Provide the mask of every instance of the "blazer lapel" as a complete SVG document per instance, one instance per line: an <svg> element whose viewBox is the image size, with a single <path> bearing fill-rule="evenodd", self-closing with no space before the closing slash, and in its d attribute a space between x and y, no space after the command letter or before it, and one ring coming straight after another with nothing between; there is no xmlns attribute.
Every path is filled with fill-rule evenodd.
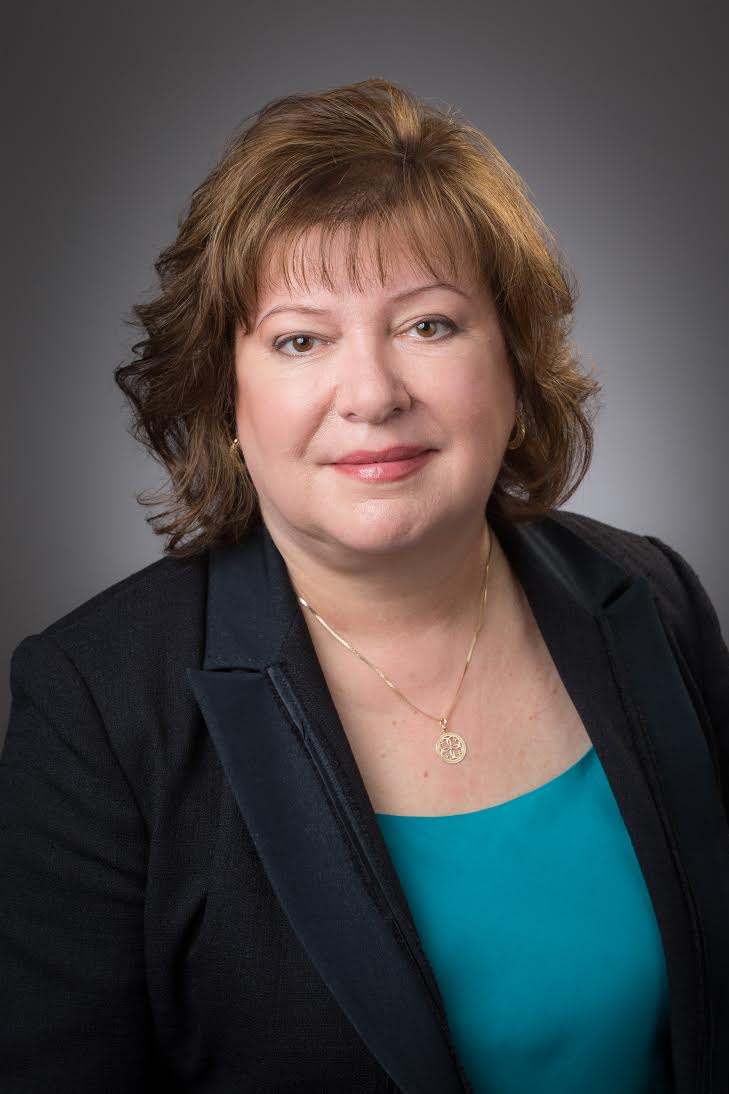
<svg viewBox="0 0 729 1094"><path fill-rule="evenodd" d="M443 1002L314 650L284 562L264 525L260 524L241 544L211 548L204 669L188 669L190 682L242 814L271 883L292 926L323 979L378 1062L406 1094L447 1094L470 1089L452 1043ZM671 980L671 1024L677 1089L689 1088L709 1060L695 1000L727 994L707 979L712 968L726 977L729 958L719 919L729 904L716 890L717 871L729 872L729 856L705 741L667 643L645 579L636 578L555 519L524 525L491 524L521 583L557 667L594 744L630 834L654 904ZM711 855L697 853L696 843L710 834Z"/></svg>

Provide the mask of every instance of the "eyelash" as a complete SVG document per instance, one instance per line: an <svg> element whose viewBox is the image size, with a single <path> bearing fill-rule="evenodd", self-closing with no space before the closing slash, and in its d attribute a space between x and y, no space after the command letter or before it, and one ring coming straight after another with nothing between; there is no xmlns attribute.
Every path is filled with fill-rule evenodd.
<svg viewBox="0 0 729 1094"><path fill-rule="evenodd" d="M444 341L457 332L459 328L452 320L437 316L427 316L412 323L410 330L422 322L433 322L442 324L448 328L449 334L442 338L430 339L419 339L424 342L431 341ZM277 352L282 352L281 347L294 339L298 337L305 337L317 341L324 341L303 332L296 332L295 334L273 341L273 350ZM290 353L284 353L283 356L296 357L302 357L311 355L311 351L306 352Z"/></svg>

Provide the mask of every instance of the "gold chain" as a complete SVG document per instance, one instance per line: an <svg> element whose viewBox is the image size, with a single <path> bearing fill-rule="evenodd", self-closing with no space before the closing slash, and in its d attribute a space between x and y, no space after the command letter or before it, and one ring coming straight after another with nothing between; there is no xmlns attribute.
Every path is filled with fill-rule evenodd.
<svg viewBox="0 0 729 1094"><path fill-rule="evenodd" d="M480 594L480 604L478 620L470 645L462 674L448 713L440 718L424 711L409 700L382 671L360 653L328 624L303 597L298 596L299 602L310 611L324 628L336 639L370 668L415 711L424 715L439 724L443 731L436 743L436 751L441 758L450 763L460 762L465 755L466 747L465 742L461 736L447 731L448 721L454 708L468 667L471 660L476 641L483 625L493 538L489 535L489 546Z"/></svg>

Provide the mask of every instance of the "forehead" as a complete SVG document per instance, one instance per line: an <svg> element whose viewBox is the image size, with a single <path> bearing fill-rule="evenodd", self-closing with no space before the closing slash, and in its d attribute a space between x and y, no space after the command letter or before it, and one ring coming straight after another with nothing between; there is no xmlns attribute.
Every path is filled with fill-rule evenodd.
<svg viewBox="0 0 729 1094"><path fill-rule="evenodd" d="M326 232L321 226L314 226L275 240L264 249L258 276L258 306L300 295L342 294L390 292L402 287L415 286L424 275L435 281L449 281L466 289L472 286L474 278L472 264L462 255L429 246L427 240L417 240L415 245L402 234L386 236L369 226L357 230L341 226L334 232Z"/></svg>

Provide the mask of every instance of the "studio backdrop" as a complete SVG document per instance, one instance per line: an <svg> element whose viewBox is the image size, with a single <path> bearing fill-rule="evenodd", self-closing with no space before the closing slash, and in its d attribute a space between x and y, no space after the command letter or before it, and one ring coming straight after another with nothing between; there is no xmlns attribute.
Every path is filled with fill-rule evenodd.
<svg viewBox="0 0 729 1094"><path fill-rule="evenodd" d="M594 363L602 388L592 467L566 507L665 541L679 550L699 574L729 634L729 579L726 568L729 372L726 359L728 166L723 91L727 39L725 6L618 3L389 2L347 7L321 3L148 2L117 5L27 3L6 16L4 221L3 486L0 742L8 720L10 654L15 645L106 586L159 557L164 542L153 534L134 495L163 481L162 471L126 433L128 415L111 373L129 354L137 333L126 323L132 307L154 288L154 258L171 239L191 192L215 163L232 131L272 98L381 76L402 84L440 107L451 106L488 135L524 178L576 277L580 292L574 333L588 366Z"/></svg>

